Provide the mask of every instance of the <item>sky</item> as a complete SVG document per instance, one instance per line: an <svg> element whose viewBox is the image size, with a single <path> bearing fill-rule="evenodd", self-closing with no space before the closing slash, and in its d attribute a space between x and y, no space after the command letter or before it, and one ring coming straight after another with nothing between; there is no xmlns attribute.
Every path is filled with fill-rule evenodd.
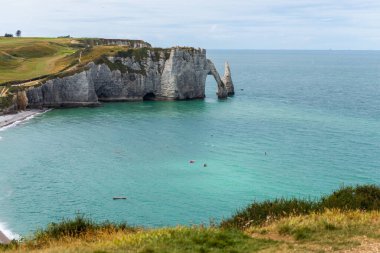
<svg viewBox="0 0 380 253"><path fill-rule="evenodd" d="M157 47L184 46L191 46L212 49L307 49L376 50L380 49L380 0L215 0L73 0L0 0L1 11L0 20L0 35L6 32L13 33L18 29L23 32L23 36L36 36L53 37L65 35L70 35L74 37L92 37L142 39Z"/></svg>

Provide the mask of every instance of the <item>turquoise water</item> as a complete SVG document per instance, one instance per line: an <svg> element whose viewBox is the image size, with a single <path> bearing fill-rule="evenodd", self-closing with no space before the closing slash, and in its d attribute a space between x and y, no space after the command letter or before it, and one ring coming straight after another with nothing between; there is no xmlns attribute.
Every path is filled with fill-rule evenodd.
<svg viewBox="0 0 380 253"><path fill-rule="evenodd" d="M210 218L218 219L229 216L237 209L253 201L283 196L317 197L345 184L371 183L380 184L380 52L346 51L208 51L209 56L222 73L224 60L229 60L237 93L235 97L219 102L215 96L216 84L210 77L207 82L207 98L203 101L111 103L99 108L89 108L54 110L0 133L0 220L17 233L25 234L52 221L57 221L64 217L73 217L78 211L98 220L127 221L131 224L150 226L208 223ZM113 201L112 196L129 196L127 201ZM188 160L197 160L191 165Z"/></svg>

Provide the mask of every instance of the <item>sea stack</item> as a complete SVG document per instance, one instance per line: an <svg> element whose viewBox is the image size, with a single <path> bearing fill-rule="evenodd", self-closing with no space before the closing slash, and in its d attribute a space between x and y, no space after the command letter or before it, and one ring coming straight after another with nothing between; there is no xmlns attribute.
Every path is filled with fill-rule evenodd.
<svg viewBox="0 0 380 253"><path fill-rule="evenodd" d="M226 62L225 65L225 70L224 77L222 79L223 83L224 83L228 93L228 96L233 96L235 94L234 89L234 85L232 80L230 67L228 62Z"/></svg>

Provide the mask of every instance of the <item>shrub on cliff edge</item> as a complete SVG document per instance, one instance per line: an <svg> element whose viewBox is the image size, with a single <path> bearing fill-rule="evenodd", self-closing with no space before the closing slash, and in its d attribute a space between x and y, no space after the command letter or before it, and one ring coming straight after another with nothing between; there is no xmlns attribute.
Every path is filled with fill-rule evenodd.
<svg viewBox="0 0 380 253"><path fill-rule="evenodd" d="M360 186L351 186L343 187L329 195L325 196L318 200L286 199L282 198L268 201L259 202L255 202L243 209L238 211L230 218L223 221L222 220L221 227L226 228L232 228L243 229L253 225L261 225L273 220L294 215L300 215L309 214L313 212L322 212L326 209L353 210L380 210L380 187L375 185L362 185Z"/></svg>

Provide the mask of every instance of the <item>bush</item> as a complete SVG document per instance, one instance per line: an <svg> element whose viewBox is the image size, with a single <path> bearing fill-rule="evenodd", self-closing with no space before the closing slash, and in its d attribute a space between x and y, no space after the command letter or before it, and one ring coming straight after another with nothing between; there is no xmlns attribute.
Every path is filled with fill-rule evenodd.
<svg viewBox="0 0 380 253"><path fill-rule="evenodd" d="M9 107L12 106L13 102L13 96L14 98L13 94L9 93L7 96L1 97L0 98L0 111Z"/></svg>
<svg viewBox="0 0 380 253"><path fill-rule="evenodd" d="M143 47L145 48L129 49L125 51L121 51L117 52L116 56L119 57L126 58L130 58L135 57L135 60L139 62L143 59L148 57L148 50L150 50L149 48Z"/></svg>
<svg viewBox="0 0 380 253"><path fill-rule="evenodd" d="M373 185L364 185L353 187L351 186L342 188L334 192L330 195L322 198L321 201L321 205L325 208L336 208L344 210L364 210L368 211L373 210L380 210L380 187Z"/></svg>
<svg viewBox="0 0 380 253"><path fill-rule="evenodd" d="M237 211L237 213L230 218L223 221L220 226L224 228L234 228L243 229L253 225L261 225L276 219L293 215L300 215L309 214L313 212L321 212L327 209L352 210L380 210L380 187L373 185L363 185L354 187L350 186L341 188L330 195L325 196L318 200L282 199L276 199L271 201L255 202L244 209Z"/></svg>
<svg viewBox="0 0 380 253"><path fill-rule="evenodd" d="M310 200L288 199L281 198L283 199L276 199L271 201L255 202L244 209L237 212L234 216L229 219L225 220L221 223L221 227L227 228L231 227L236 228L245 228L254 225L259 225L275 220L279 218L297 214L308 214L317 209L318 209L318 203Z"/></svg>
<svg viewBox="0 0 380 253"><path fill-rule="evenodd" d="M115 224L117 223L106 222L98 224L83 215L78 215L73 219L65 219L58 223L50 223L45 230L38 230L35 234L35 239L39 240L50 239L58 239L64 237L79 237L87 233L94 232L102 230L116 231L121 230L135 230L131 227L125 223Z"/></svg>

